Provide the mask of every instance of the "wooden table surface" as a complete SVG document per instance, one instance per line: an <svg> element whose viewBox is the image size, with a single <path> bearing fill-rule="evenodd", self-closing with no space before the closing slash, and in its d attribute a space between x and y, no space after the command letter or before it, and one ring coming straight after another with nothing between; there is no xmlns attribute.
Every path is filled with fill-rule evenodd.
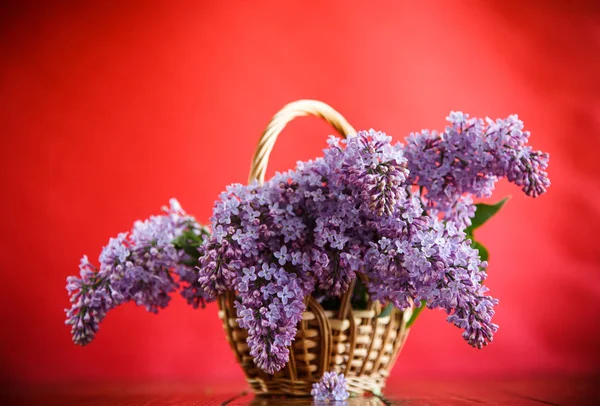
<svg viewBox="0 0 600 406"><path fill-rule="evenodd" d="M505 405L600 405L600 377L527 379L496 381L468 381L464 380L432 381L407 381L386 389L384 398L371 397L351 398L346 402L339 402L334 404L351 406L358 405ZM280 397L270 398L255 396L241 388L232 388L225 385L207 387L197 383L112 384L94 385L88 384L23 386L13 385L3 385L0 405L63 406L146 406L257 405L313 405L311 398L288 398Z"/></svg>

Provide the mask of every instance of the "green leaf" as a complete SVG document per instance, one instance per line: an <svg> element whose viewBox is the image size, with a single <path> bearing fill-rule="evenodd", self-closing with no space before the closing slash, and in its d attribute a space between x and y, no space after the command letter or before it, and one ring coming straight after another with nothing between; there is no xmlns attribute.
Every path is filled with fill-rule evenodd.
<svg viewBox="0 0 600 406"><path fill-rule="evenodd" d="M472 225L466 229L467 235L472 235L474 230L478 228L485 223L501 209L505 203L509 200L510 196L503 199L497 203L492 205L482 203L476 204L476 209L474 217L472 219Z"/></svg>
<svg viewBox="0 0 600 406"><path fill-rule="evenodd" d="M200 253L198 252L198 248L202 243L209 235L203 227L199 227L200 234L197 234L198 229L187 229L183 231L181 235L180 235L171 242L177 250L182 250L196 262L198 260ZM188 260L183 262L188 263Z"/></svg>
<svg viewBox="0 0 600 406"><path fill-rule="evenodd" d="M189 245L191 246L184 246L182 247L184 252L191 257L196 259L197 260L198 260L200 253L199 255L198 247Z"/></svg>
<svg viewBox="0 0 600 406"><path fill-rule="evenodd" d="M415 321L421 312L421 311L427 307L425 306L426 302L425 299L421 301L421 305L422 306L413 308L413 312L409 320L406 325L406 328L409 328Z"/></svg>
<svg viewBox="0 0 600 406"><path fill-rule="evenodd" d="M394 307L392 303L388 303L379 315L378 317L385 317L389 315Z"/></svg>
<svg viewBox="0 0 600 406"><path fill-rule="evenodd" d="M488 261L489 259L489 253L486 247L479 242L473 240L472 247L478 250L479 251L479 255L482 261Z"/></svg>

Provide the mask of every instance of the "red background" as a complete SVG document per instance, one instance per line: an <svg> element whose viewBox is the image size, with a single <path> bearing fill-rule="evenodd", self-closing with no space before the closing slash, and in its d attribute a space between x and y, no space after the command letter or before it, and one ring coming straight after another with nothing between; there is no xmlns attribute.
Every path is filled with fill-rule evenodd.
<svg viewBox="0 0 600 406"><path fill-rule="evenodd" d="M444 118L451 109L497 118L517 111L531 133L534 147L551 152L551 189L536 202L506 183L499 184L495 200L512 193L510 204L479 235L491 251L489 286L500 302L495 321L502 326L493 344L480 352L465 345L458 330L445 322L442 312L425 312L415 326L392 375L392 381L411 376L492 376L598 372L600 363L600 250L597 242L600 225L600 125L599 70L600 32L598 6L573 2L399 2L366 6L364 2L312 2L297 3L201 2L128 3L127 7L94 3L4 5L0 23L0 161L2 208L0 259L0 378L19 381L184 379L208 382L226 379L242 384L242 375L226 343L214 305L196 312L178 298L158 318L133 305L122 306L107 317L95 342L85 348L74 347L63 323L67 303L65 276L76 273L81 254L96 258L109 237L129 228L134 220L156 213L173 196L202 222L207 222L216 195L230 182L245 182L254 145L270 117L285 103L302 98L321 99L336 108L358 129L379 128L401 141L410 131L445 126ZM320 153L331 130L315 118L294 121L275 146L270 168L282 170Z"/></svg>

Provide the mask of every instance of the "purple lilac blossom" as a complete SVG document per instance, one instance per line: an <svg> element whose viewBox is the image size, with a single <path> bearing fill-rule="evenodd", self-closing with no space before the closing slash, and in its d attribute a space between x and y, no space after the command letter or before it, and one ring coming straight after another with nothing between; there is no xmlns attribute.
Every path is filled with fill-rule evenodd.
<svg viewBox="0 0 600 406"><path fill-rule="evenodd" d="M238 284L240 300L235 302L240 327L248 329L248 343L257 366L271 374L278 370L280 365L285 365L289 357L289 347L294 339L297 331L296 325L302 318L302 313L305 309L303 301L305 296L311 292L303 288L302 282L293 274L287 272L282 268L275 264L262 263L259 268L253 266L249 268L244 268L242 277Z"/></svg>
<svg viewBox="0 0 600 406"><path fill-rule="evenodd" d="M447 311L449 321L464 330L463 338L478 349L490 342L498 327L491 320L497 300L489 296L483 284L487 263L481 261L464 231L474 213L473 197L488 197L499 177L506 177L534 198L545 191L549 184L546 172L548 155L531 149L527 144L529 135L515 115L495 122L469 118L461 113L450 113L450 126L441 134L426 131L411 135L406 146L391 143L391 138L377 131L361 132L344 141L332 136L322 158L298 163L296 170L277 174L265 184L231 185L220 195L211 218L212 234L200 226L173 200L166 214L135 223L133 230L110 240L100 256L100 268L95 268L84 256L80 266L80 277L69 277L67 286L73 306L67 312L67 324L71 325L74 342L84 345L92 340L108 310L130 299L153 313L168 305L172 291L181 288L181 294L195 308L229 290L237 293L235 305L240 326L248 330L248 344L256 365L271 374L285 366L298 323L305 309L304 298L316 290L336 297L344 293L359 271L367 278L366 287L372 299L389 302L402 309L421 303Z"/></svg>
<svg viewBox="0 0 600 406"><path fill-rule="evenodd" d="M171 293L181 287L173 275L178 275L180 281L184 286L181 293L195 308L209 298L199 286L195 261L190 261L189 255L174 246L172 242L186 232L199 236L203 230L194 220L183 211L176 200L172 198L170 208L163 208L165 215L151 216L148 220L135 222L131 232L119 234L116 238L111 238L100 254L99 260L100 264L99 268L94 267L85 256L81 260L80 277L72 276L68 278L67 289L71 297L72 308L66 310L67 316L66 324L72 326L73 341L77 344L84 345L92 341L107 311L127 301L132 301L154 313L168 305Z"/></svg>
<svg viewBox="0 0 600 406"><path fill-rule="evenodd" d="M325 372L319 382L313 384L313 388L311 394L315 401L345 401L349 396L346 379L345 380L344 374L339 374L333 371L331 372Z"/></svg>
<svg viewBox="0 0 600 406"><path fill-rule="evenodd" d="M238 294L236 304L239 324L249 331L248 343L256 364L269 373L282 369L289 358L288 347L294 338L304 305L304 297L316 290L339 297L360 271L368 278L367 288L372 299L393 303L403 310L424 300L427 307L446 310L449 321L464 330L463 338L478 349L491 342L498 327L491 321L497 300L487 295L483 284L487 262L482 262L464 231L474 213L473 196L488 196L499 177L505 176L533 197L543 192L549 184L546 172L547 154L532 152L526 144L529 133L522 131L522 123L514 116L484 126L482 120L470 119L460 113L450 113L451 124L442 135L425 131L408 139L408 146L391 143L391 138L378 131L360 132L344 141L332 136L322 158L298 163L296 170L277 174L264 184L231 185L220 195L211 218L212 236L200 247L199 280L202 289L212 298L230 289Z"/></svg>
<svg viewBox="0 0 600 406"><path fill-rule="evenodd" d="M451 112L447 119L450 124L442 133L426 130L410 135L403 150L409 163L410 181L426 189L425 198L430 214L441 213L458 225L464 227L469 226L473 211L471 196L489 198L498 179L504 177L522 188L527 195L536 197L545 192L550 184L546 171L549 158L548 154L540 151L534 151L528 144L530 133L523 130L523 124L516 114L499 120L472 118L461 112Z"/></svg>

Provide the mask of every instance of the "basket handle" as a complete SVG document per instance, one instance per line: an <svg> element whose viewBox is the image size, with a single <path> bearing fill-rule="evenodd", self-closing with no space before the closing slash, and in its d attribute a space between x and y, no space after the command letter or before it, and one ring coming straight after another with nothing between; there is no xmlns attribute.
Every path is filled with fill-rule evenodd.
<svg viewBox="0 0 600 406"><path fill-rule="evenodd" d="M254 155L252 161L249 179L249 183L257 179L262 185L264 180L269 157L278 136L289 122L298 117L310 115L320 117L333 126L336 131L344 137L357 133L354 129L341 114L325 103L315 100L299 100L288 104L275 114L267 126L260 138Z"/></svg>

